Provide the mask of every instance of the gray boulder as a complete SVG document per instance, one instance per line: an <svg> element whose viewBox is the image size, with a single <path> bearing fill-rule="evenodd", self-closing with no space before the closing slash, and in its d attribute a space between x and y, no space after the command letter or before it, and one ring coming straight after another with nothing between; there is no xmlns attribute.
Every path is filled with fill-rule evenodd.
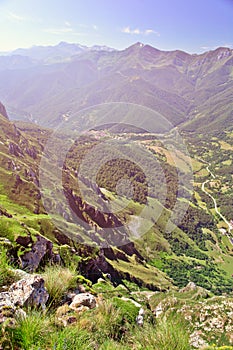
<svg viewBox="0 0 233 350"><path fill-rule="evenodd" d="M83 306L88 308L91 309L95 308L97 304L95 296L89 293L81 293L74 296L72 303L68 306L72 309L76 311L78 311L83 308Z"/></svg>
<svg viewBox="0 0 233 350"><path fill-rule="evenodd" d="M22 309L20 309L24 306L33 307L38 307L40 306L44 309L47 301L49 297L49 295L44 286L44 281L42 277L37 275L29 275L15 283L11 285L8 291L0 293L0 323L2 323L9 318L13 318L20 313L20 314L24 313Z"/></svg>

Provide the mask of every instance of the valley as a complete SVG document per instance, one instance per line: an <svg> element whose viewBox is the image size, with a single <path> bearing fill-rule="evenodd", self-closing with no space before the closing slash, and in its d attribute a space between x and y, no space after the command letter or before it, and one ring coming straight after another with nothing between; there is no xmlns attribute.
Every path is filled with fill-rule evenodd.
<svg viewBox="0 0 233 350"><path fill-rule="evenodd" d="M233 184L232 71L232 49L221 48L194 56L181 51L160 51L148 45L137 43L122 51L102 47L88 48L62 43L54 47L42 47L14 52L8 56L0 56L0 97L7 107L0 103L0 256L2 263L0 270L0 316L2 349L61 349L67 345L82 349L150 349L163 350L224 349L232 349L233 238L232 233ZM6 305L4 297L34 279L39 278L42 297L31 297L21 305L18 301ZM28 327L27 322L38 325L38 344L23 345L21 334ZM85 301L74 307L74 300L84 297ZM36 283L28 288L37 294ZM24 316L17 318L17 312Z"/></svg>

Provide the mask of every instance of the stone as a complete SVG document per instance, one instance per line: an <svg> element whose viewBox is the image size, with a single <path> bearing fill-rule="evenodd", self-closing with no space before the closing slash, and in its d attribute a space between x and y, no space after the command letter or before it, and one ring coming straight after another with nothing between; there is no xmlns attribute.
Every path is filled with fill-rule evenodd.
<svg viewBox="0 0 233 350"><path fill-rule="evenodd" d="M13 325L15 317L26 318L26 313L21 308L25 306L32 307L36 307L40 306L44 309L47 301L49 297L49 295L44 287L44 281L41 276L35 275L24 276L26 277L11 285L8 291L0 293L0 324L8 320L13 321L11 322Z"/></svg>
<svg viewBox="0 0 233 350"><path fill-rule="evenodd" d="M82 306L84 306L90 309L91 309L95 308L97 304L96 299L92 294L88 293L82 293L78 294L74 297L72 303L68 306L72 309L76 311L79 311L79 308Z"/></svg>
<svg viewBox="0 0 233 350"><path fill-rule="evenodd" d="M139 311L138 316L136 318L136 322L138 326L142 327L144 322L144 316L145 312L143 308L140 308Z"/></svg>
<svg viewBox="0 0 233 350"><path fill-rule="evenodd" d="M53 243L44 237L39 235L36 236L37 240L32 246L30 251L24 254L20 257L22 268L25 269L29 270L31 272L35 271L46 256L46 260L54 261L55 257L55 255L53 252Z"/></svg>
<svg viewBox="0 0 233 350"><path fill-rule="evenodd" d="M178 292L182 293L192 291L198 290L196 289L198 288L194 282L189 282L186 287L185 287L179 290L181 291Z"/></svg>
<svg viewBox="0 0 233 350"><path fill-rule="evenodd" d="M157 318L162 314L164 310L163 309L162 303L159 303L157 307L153 310L153 312L156 318Z"/></svg>
<svg viewBox="0 0 233 350"><path fill-rule="evenodd" d="M42 277L38 275L28 275L31 276L20 280L10 286L8 293L10 299L12 304L16 306L28 306L32 307L37 306L42 306L43 309L49 297L48 293L44 286L44 281Z"/></svg>

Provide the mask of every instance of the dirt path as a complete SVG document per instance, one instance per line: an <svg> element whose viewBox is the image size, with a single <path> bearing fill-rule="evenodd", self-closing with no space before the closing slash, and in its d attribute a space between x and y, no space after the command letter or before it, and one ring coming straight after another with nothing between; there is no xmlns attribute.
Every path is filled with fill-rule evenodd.
<svg viewBox="0 0 233 350"><path fill-rule="evenodd" d="M202 183L202 187L201 188L203 192L209 196L212 200L214 204L214 207L215 211L220 218L225 222L228 227L228 233L226 233L227 236L232 245L233 245L233 239L231 235L232 227L230 223L221 213L218 208L216 199L207 191L206 192L205 186L212 180L206 180L206 181ZM209 168L211 164L208 164L208 166L206 166L206 170L208 171L212 178L213 179L217 178L216 177L211 171ZM203 160L200 160L205 163L207 163Z"/></svg>

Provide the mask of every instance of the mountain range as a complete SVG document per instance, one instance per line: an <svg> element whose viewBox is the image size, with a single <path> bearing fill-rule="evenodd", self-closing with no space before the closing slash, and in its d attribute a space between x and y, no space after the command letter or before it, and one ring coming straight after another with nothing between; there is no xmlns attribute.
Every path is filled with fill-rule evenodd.
<svg viewBox="0 0 233 350"><path fill-rule="evenodd" d="M0 97L8 106L0 105L0 291L7 303L0 306L0 323L3 323L0 345L28 349L34 341L29 329L31 342L24 346L19 335L26 333L18 325L24 322L33 327L41 320L50 340L62 339L62 347L67 346L67 333L74 342L91 319L88 339L112 335L114 342L112 349L118 348L117 338L125 349L135 343L131 333L141 331L138 339L146 341L136 348L165 349L217 349L215 345L206 348L207 344L232 345L233 240L232 236L233 174L232 56L233 51L223 47L197 56L179 51L167 52L139 43L121 51L100 47L85 48L77 44L61 43L55 47L37 47L19 50L0 57ZM15 290L16 273L31 278L31 273L42 274L49 294L46 313L40 313L30 321L29 305L15 321L9 310L9 299ZM73 316L69 309L70 298L82 296L87 290L90 298L96 296L99 305L93 311L85 309ZM183 344L184 320L190 326ZM73 334L74 322L80 323L77 336ZM78 129L89 129L88 133L71 134ZM174 315L182 315L178 329ZM22 299L23 279L18 282ZM143 314L144 325L138 323L138 317ZM61 315L65 318L64 328L60 327ZM44 314L48 315L50 323L44 321ZM106 334L107 324L112 330ZM160 324L165 330L160 334ZM132 305L137 308L132 314ZM148 347L149 338L153 344Z"/></svg>
<svg viewBox="0 0 233 350"><path fill-rule="evenodd" d="M42 126L57 127L64 119L68 120L82 109L96 105L106 103L119 102L136 104L147 107L159 113L173 125L187 131L216 131L220 128L232 128L233 112L232 92L233 82L233 50L223 47L200 54L191 54L181 51L163 51L141 43L137 43L124 50L119 51L105 47L96 46L89 48L76 44L68 44L63 42L56 46L42 47L35 47L28 49L19 49L6 56L0 56L0 96L7 108L10 118L14 119L35 121Z"/></svg>

